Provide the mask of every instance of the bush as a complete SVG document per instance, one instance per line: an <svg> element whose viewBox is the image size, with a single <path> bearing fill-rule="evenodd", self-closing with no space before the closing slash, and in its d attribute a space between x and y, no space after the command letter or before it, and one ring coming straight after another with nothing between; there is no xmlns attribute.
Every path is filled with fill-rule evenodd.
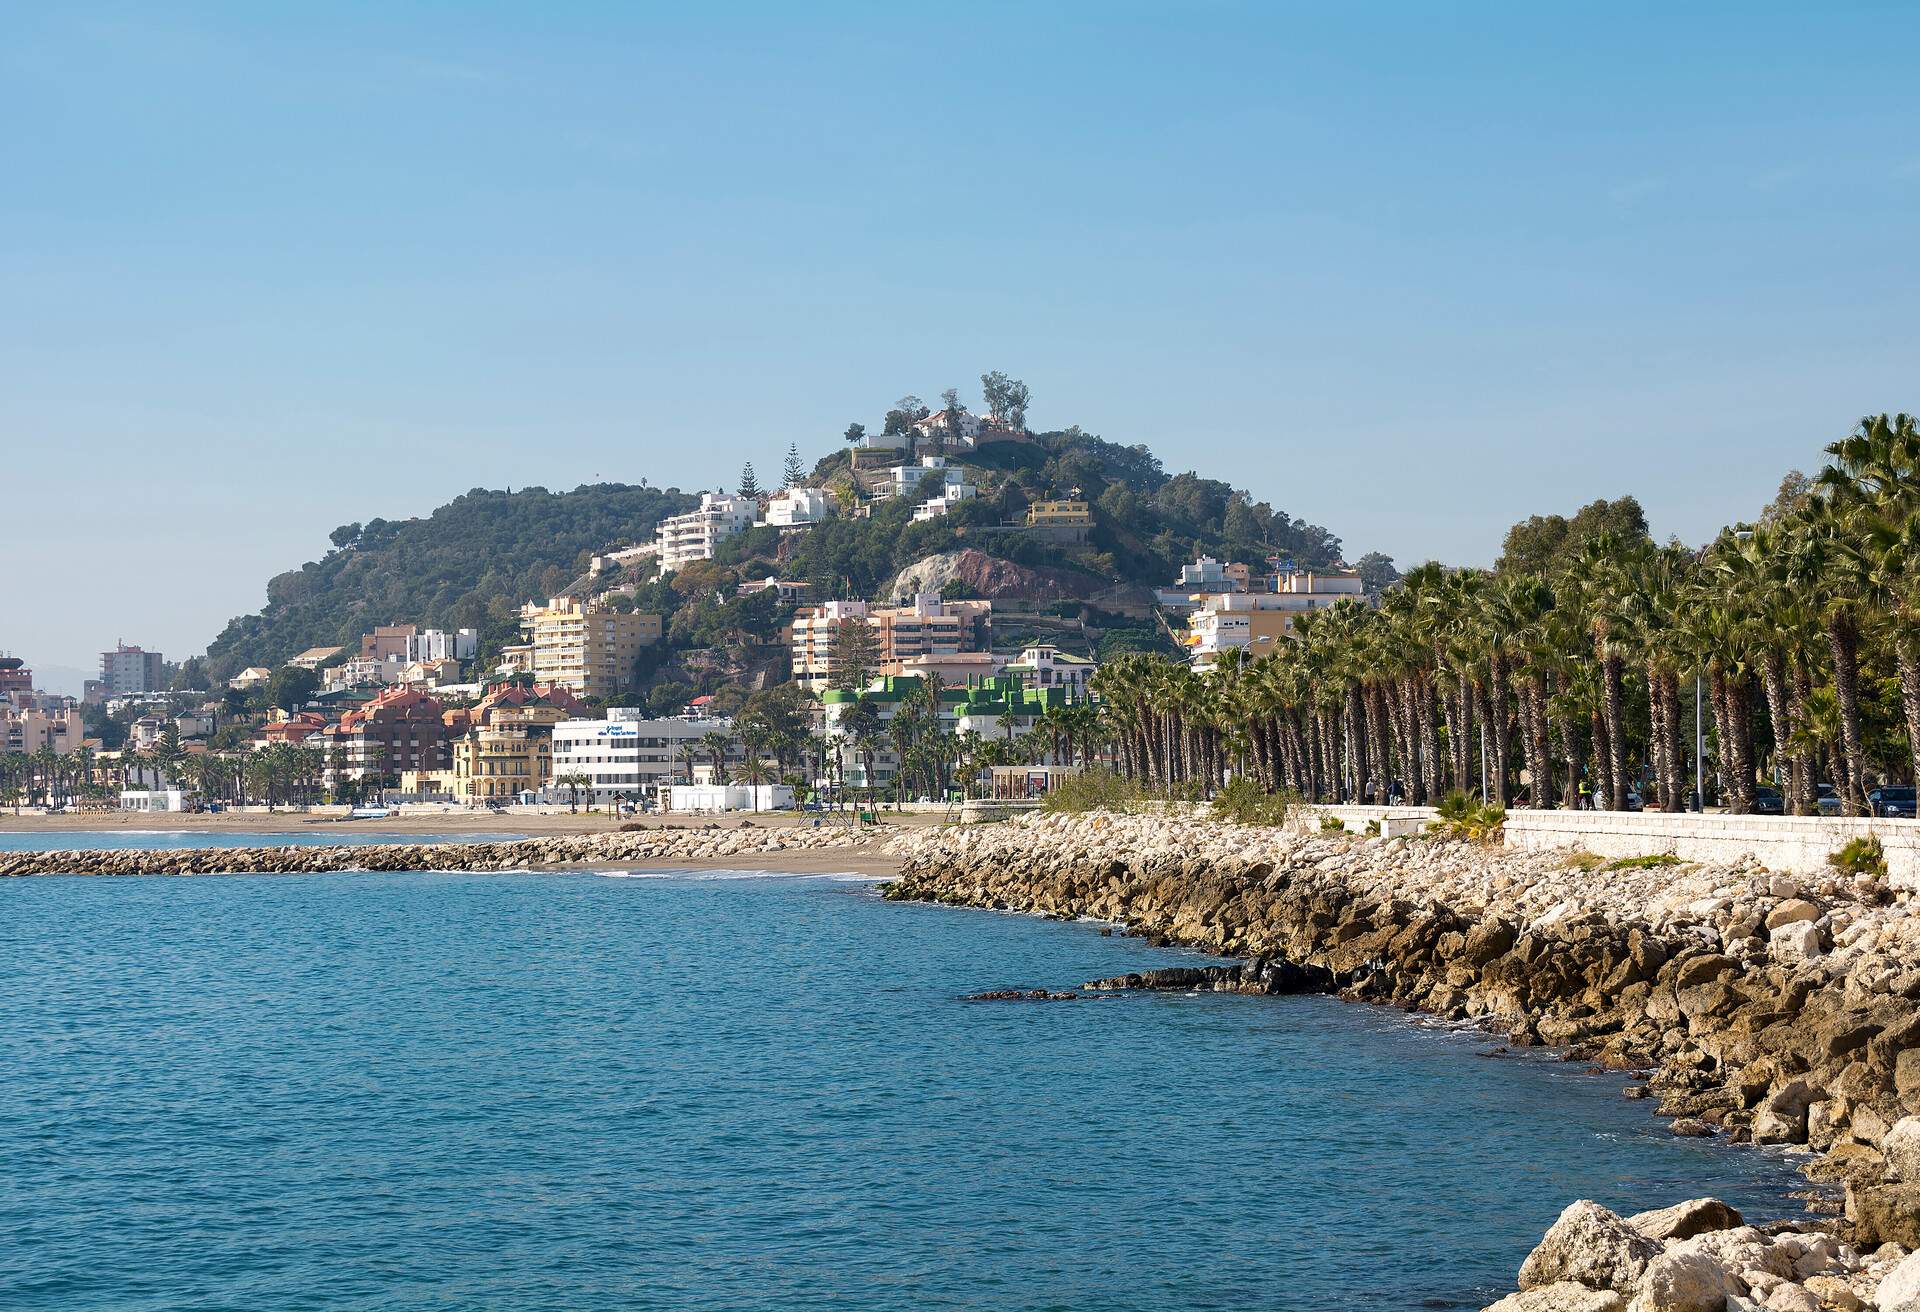
<svg viewBox="0 0 1920 1312"><path fill-rule="evenodd" d="M1071 813L1107 810L1124 812L1144 800L1144 793L1138 785L1107 769L1089 769L1062 778L1053 785L1043 802L1043 810L1049 812Z"/></svg>
<svg viewBox="0 0 1920 1312"><path fill-rule="evenodd" d="M1587 850L1577 850L1567 854L1566 861L1568 867L1586 872L1591 872L1605 866L1605 859L1597 854Z"/></svg>
<svg viewBox="0 0 1920 1312"><path fill-rule="evenodd" d="M1217 793L1212 804L1212 812L1217 818L1240 824L1278 826L1285 822L1291 800L1286 793L1267 793L1250 777L1240 776L1233 779Z"/></svg>
<svg viewBox="0 0 1920 1312"><path fill-rule="evenodd" d="M1505 808L1497 804L1481 804L1463 792L1455 791L1446 796L1437 807L1438 818L1429 825L1429 832L1437 837L1482 842L1490 841L1501 833L1506 816Z"/></svg>
<svg viewBox="0 0 1920 1312"><path fill-rule="evenodd" d="M1345 822L1335 815L1323 815L1320 820L1320 829L1322 833L1345 832L1346 828Z"/></svg>
<svg viewBox="0 0 1920 1312"><path fill-rule="evenodd" d="M1645 855L1618 859L1608 862L1604 868L1609 871L1620 871L1671 867L1683 864L1681 859L1671 854L1662 853Z"/></svg>
<svg viewBox="0 0 1920 1312"><path fill-rule="evenodd" d="M1884 878L1888 874L1883 846L1877 836L1869 835L1853 839L1829 856L1829 864L1838 870L1846 873Z"/></svg>

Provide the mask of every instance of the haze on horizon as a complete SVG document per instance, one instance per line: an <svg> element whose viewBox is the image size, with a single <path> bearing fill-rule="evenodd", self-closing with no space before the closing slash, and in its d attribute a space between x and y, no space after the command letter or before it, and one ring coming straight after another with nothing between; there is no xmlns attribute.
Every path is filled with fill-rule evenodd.
<svg viewBox="0 0 1920 1312"><path fill-rule="evenodd" d="M322 554L337 523L421 515L468 488L612 481L730 487L749 458L766 476L792 441L812 459L906 391L977 398L980 373L1002 368L1032 385L1036 429L1075 425L1239 486L1341 535L1349 551L1489 564L1512 521L1631 491L1660 535L1697 541L1756 508L1864 412L1916 408L1913 217L1920 194L1920 133L1888 80L1920 17L1877 6L1716 6L1580 13L1518 5L1333 7L974 6L944 14L862 5L737 5L725 13L395 4L351 10L67 6L14 14L0 60L7 188L0 200L0 426L8 459L4 648L41 666L86 669L119 637L182 659L263 600L268 577Z"/></svg>

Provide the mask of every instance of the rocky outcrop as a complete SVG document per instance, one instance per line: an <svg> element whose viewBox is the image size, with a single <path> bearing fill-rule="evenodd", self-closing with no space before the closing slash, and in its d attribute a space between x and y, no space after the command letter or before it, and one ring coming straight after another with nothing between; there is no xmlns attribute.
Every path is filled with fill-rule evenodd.
<svg viewBox="0 0 1920 1312"><path fill-rule="evenodd" d="M1100 579L1077 570L1022 565L972 547L928 556L903 568L877 595L891 598L922 592L938 594L950 583L958 583L972 596L991 599L1057 600L1063 597L1089 597L1106 586Z"/></svg>
<svg viewBox="0 0 1920 1312"><path fill-rule="evenodd" d="M173 849L87 849L0 853L0 877L45 874L136 875L184 875L234 873L315 873L333 871L498 871L550 867L638 863L670 866L677 862L722 859L732 856L851 846L867 839L842 827L664 829L480 843L432 843Z"/></svg>
<svg viewBox="0 0 1920 1312"><path fill-rule="evenodd" d="M1560 855L1402 838L1385 840L1224 825L1194 809L1143 815L1037 815L1004 824L903 834L889 844L904 869L888 896L1114 921L1139 934L1240 959L1171 986L1267 993L1266 979L1483 1023L1518 1045L1549 1044L1606 1068L1644 1073L1662 1112L1729 1139L1808 1147L1818 1154L1809 1172L1846 1186L1846 1216L1827 1223L1826 1240L1856 1254L1920 1246L1920 1157L1894 1129L1920 1101L1920 906L1872 877L1783 878L1750 862L1590 871ZM1720 1251L1706 1236L1745 1230L1642 1235L1656 1250L1626 1289L1621 1263L1608 1284L1543 1268L1523 1295L1568 1283L1645 1308L1688 1306L1688 1298L1740 1298L1775 1307L1730 1261L1755 1254ZM1746 1292L1716 1294L1698 1252L1746 1282ZM1836 1275L1868 1307L1874 1290L1855 1278L1869 1261ZM1782 1306L1805 1293L1793 1266L1768 1280L1795 1283Z"/></svg>

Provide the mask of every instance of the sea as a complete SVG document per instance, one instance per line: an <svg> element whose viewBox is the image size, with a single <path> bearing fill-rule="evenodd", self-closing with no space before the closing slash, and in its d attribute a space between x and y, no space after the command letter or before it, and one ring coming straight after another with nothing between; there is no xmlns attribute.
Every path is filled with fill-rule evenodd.
<svg viewBox="0 0 1920 1312"><path fill-rule="evenodd" d="M407 1309L970 1309L1122 1312L1129 1309L1474 1309L1511 1289L1521 1259L1568 1201L1587 1196L1626 1212L1711 1192L1758 1219L1795 1213L1800 1179L1787 1155L1673 1137L1623 1080L1542 1054L1504 1052L1496 1037L1331 998L1156 994L1044 1002L968 1002L984 989L1061 989L1130 970L1202 960L1086 924L883 900L868 879L635 870L610 874L365 874L0 879L0 1306L9 1309Z"/></svg>

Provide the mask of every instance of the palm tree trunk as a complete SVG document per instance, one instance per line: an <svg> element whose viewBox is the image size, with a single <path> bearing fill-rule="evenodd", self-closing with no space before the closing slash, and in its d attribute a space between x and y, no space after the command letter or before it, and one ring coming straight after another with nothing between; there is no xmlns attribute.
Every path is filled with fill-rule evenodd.
<svg viewBox="0 0 1920 1312"><path fill-rule="evenodd" d="M1685 787L1680 727L1680 695L1678 675L1672 670L1663 668L1658 676L1662 692L1660 734L1663 743L1664 771L1662 778L1662 806L1671 811L1684 810Z"/></svg>
<svg viewBox="0 0 1920 1312"><path fill-rule="evenodd" d="M1493 797L1503 807L1510 805L1512 800L1509 784L1510 773L1509 766L1511 727L1509 708L1509 678L1508 659L1505 652L1496 647L1490 657L1487 695L1490 703L1487 720L1495 775Z"/></svg>
<svg viewBox="0 0 1920 1312"><path fill-rule="evenodd" d="M1420 778L1418 803L1425 805L1435 804L1440 796L1438 730L1433 683L1429 675L1423 673L1416 676L1414 691L1419 739Z"/></svg>
<svg viewBox="0 0 1920 1312"><path fill-rule="evenodd" d="M1625 793L1627 787L1623 676L1622 662L1617 656L1602 661L1603 702L1606 724L1608 753L1610 810L1625 810Z"/></svg>
<svg viewBox="0 0 1920 1312"><path fill-rule="evenodd" d="M1602 708L1597 705L1590 714L1593 749L1593 803L1596 809L1619 809L1614 806L1613 754L1609 740L1608 726Z"/></svg>
<svg viewBox="0 0 1920 1312"><path fill-rule="evenodd" d="M1784 655L1776 645L1768 643L1761 652L1761 675L1775 750L1776 768L1784 766L1790 776L1795 770L1792 748L1793 730L1788 702Z"/></svg>
<svg viewBox="0 0 1920 1312"><path fill-rule="evenodd" d="M1902 706L1909 736L1911 779L1920 783L1920 636L1916 636L1913 616L1903 615L1897 619L1895 650Z"/></svg>
<svg viewBox="0 0 1920 1312"><path fill-rule="evenodd" d="M1812 683L1804 652L1797 652L1790 671L1789 705L1796 741L1801 743L1801 749L1795 759L1797 769L1791 780L1790 810L1797 815L1811 815L1817 813L1817 794L1818 750L1808 751L1804 742L1805 719L1812 692Z"/></svg>
<svg viewBox="0 0 1920 1312"><path fill-rule="evenodd" d="M1834 610L1828 617L1827 632L1834 668L1834 688L1839 709L1845 764L1840 792L1845 812L1850 815L1865 815L1867 809L1865 801L1866 765L1858 687L1858 631L1856 621L1850 609L1843 607Z"/></svg>

